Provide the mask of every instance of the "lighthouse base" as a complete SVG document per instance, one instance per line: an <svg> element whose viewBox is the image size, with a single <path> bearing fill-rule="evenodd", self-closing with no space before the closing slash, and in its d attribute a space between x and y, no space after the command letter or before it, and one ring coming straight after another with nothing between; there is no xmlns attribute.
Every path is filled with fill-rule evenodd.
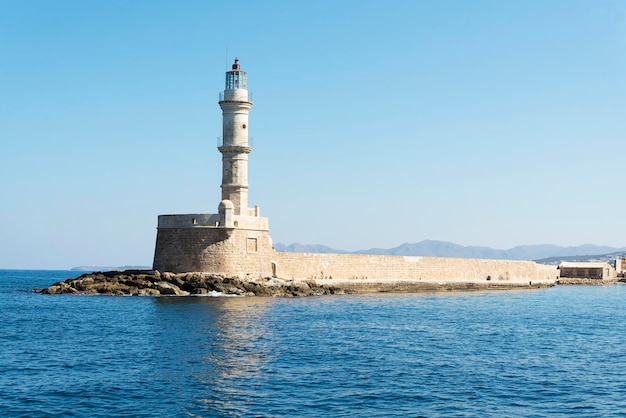
<svg viewBox="0 0 626 418"><path fill-rule="evenodd" d="M272 260L274 253L267 218L234 215L232 226L224 227L219 214L186 214L184 215L163 215L159 216L153 269L163 272L208 272L229 277L269 277L273 275Z"/></svg>

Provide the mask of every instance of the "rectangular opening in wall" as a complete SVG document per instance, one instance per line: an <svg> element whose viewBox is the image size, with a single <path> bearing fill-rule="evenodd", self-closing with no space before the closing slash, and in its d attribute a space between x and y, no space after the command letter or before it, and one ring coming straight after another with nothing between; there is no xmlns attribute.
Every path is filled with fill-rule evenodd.
<svg viewBox="0 0 626 418"><path fill-rule="evenodd" d="M257 244L257 238L247 238L247 252L250 253L256 253L258 249Z"/></svg>

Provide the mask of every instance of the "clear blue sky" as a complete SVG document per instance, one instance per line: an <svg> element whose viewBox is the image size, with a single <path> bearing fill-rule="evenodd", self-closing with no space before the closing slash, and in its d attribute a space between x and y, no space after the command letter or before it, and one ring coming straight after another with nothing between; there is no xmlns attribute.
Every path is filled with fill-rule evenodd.
<svg viewBox="0 0 626 418"><path fill-rule="evenodd" d="M78 265L152 264L158 214L215 212L220 199L221 162L215 139L221 135L221 112L216 100L223 84L227 50L230 61L238 55L255 98L249 122L255 148L250 156L250 203L260 205L262 215L269 217L273 242L322 244L346 250L386 247L429 239L501 248L522 244L597 245L625 246L626 94L626 2L622 0L566 1L236 1L13 1L0 1L0 268L67 268Z"/></svg>

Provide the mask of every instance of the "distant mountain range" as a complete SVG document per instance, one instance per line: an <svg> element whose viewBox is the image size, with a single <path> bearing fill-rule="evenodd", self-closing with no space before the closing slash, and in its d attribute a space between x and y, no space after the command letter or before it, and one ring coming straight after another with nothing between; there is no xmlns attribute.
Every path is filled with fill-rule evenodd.
<svg viewBox="0 0 626 418"><path fill-rule="evenodd" d="M620 251L618 252L605 254L593 255L578 255L574 256L554 257L550 257L542 259L534 260L535 261L542 264L554 265L558 265L562 262L612 262L614 263L617 258L626 258L626 251Z"/></svg>
<svg viewBox="0 0 626 418"><path fill-rule="evenodd" d="M274 246L275 250L281 252L352 254L365 254L411 256L425 256L463 258L524 260L533 260L540 263L557 265L562 261L613 261L618 257L626 257L626 247L619 248L589 244L567 247L546 244L517 246L507 250L503 250L477 246L463 246L449 242L432 240L426 240L416 243L406 243L390 249L374 248L366 250L350 251L335 249L322 245L315 245L294 243L289 245L278 243ZM152 266L142 266L127 265L123 266L80 266L70 269L74 271L86 271L90 272L101 271L150 270Z"/></svg>
<svg viewBox="0 0 626 418"><path fill-rule="evenodd" d="M518 246L505 250L476 246L464 246L448 242L432 240L425 240L417 243L406 243L390 249L374 248L366 250L348 251L334 249L321 245L306 245L297 243L288 245L277 243L275 247L276 251L285 252L332 253L370 254L408 256L425 256L488 259L534 260L548 264L553 264L562 261L585 261L589 259L600 260L599 256L619 256L619 254L626 254L626 247L618 248L588 244L577 246L565 247L547 244Z"/></svg>

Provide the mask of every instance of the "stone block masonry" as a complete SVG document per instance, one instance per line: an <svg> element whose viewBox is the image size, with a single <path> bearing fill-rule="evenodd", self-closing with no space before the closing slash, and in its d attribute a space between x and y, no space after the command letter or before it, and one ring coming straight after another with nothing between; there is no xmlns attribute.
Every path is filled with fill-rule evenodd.
<svg viewBox="0 0 626 418"><path fill-rule="evenodd" d="M268 277L272 276L271 253L271 240L267 231L249 230L238 228L229 229L204 227L205 228L159 228L157 236L153 269L163 272L209 272L230 277Z"/></svg>
<svg viewBox="0 0 626 418"><path fill-rule="evenodd" d="M433 282L512 283L528 284L533 282L554 284L558 275L558 271L555 266L542 265L529 261L468 259L431 257L385 256L377 255L347 254L281 253L277 252L273 255L274 272L277 277L299 279L312 279L332 282L343 281L428 281Z"/></svg>
<svg viewBox="0 0 626 418"><path fill-rule="evenodd" d="M286 280L312 280L330 285L341 283L362 284L407 282L412 283L458 284L469 283L502 287L555 284L558 274L557 267L542 265L529 261L469 259L454 258L344 254L290 253L275 252L272 246L267 218L251 216L234 216L233 227L223 227L221 214L190 214L186 215L160 215L153 268L161 272L185 273L190 272L201 272L243 279L254 279L274 277Z"/></svg>

